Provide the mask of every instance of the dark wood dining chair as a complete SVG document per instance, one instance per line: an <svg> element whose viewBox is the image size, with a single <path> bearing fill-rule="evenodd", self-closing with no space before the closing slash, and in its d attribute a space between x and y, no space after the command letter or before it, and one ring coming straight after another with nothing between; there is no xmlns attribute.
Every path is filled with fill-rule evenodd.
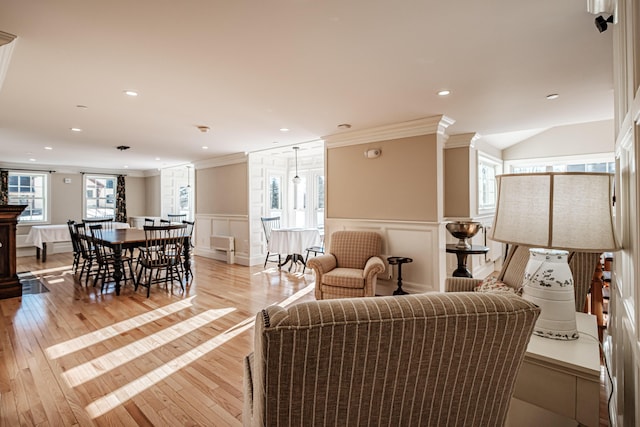
<svg viewBox="0 0 640 427"><path fill-rule="evenodd" d="M183 291L184 289L180 270L181 266L184 237L186 232L187 225L183 224L177 225L155 226L144 226L145 238L145 244L144 248L140 253L138 274L135 283L135 291L141 285L147 288L147 297L151 296L150 295L151 284L163 281L168 291L169 279L172 283L176 280L178 280ZM164 276L159 276L162 271ZM147 281L142 281L144 277Z"/></svg>
<svg viewBox="0 0 640 427"><path fill-rule="evenodd" d="M103 292L105 284L108 279L112 279L116 261L112 248L102 243L103 224L89 225L95 252L95 257L98 264L98 268L94 280L94 288L97 284L101 280L101 292ZM128 266L129 273L127 278L127 273L126 268L123 272L123 276L124 280L130 279L133 281L134 274L133 276L132 258L128 256L122 255L121 258L123 266Z"/></svg>
<svg viewBox="0 0 640 427"><path fill-rule="evenodd" d="M75 227L76 222L73 220L68 220L67 223L71 239L72 244L73 256L73 260L72 269L74 274L76 274L78 269L81 256L80 243L79 245L77 233Z"/></svg>
<svg viewBox="0 0 640 427"><path fill-rule="evenodd" d="M82 276L85 275L85 286L88 286L88 281L90 276L94 276L98 272L94 267L97 265L95 252L92 238L90 232L87 228L86 224L84 223L76 223L73 225L75 229L81 256L82 264L80 267L79 279L82 280Z"/></svg>

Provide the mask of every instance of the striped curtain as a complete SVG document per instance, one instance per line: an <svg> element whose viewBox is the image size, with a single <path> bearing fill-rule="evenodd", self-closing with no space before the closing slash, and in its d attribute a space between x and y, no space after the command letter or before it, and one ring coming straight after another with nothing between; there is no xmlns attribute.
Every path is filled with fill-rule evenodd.
<svg viewBox="0 0 640 427"><path fill-rule="evenodd" d="M9 172L5 170L1 170L3 171L0 171L0 205L7 205L9 200L8 197L9 192L8 183L8 178Z"/></svg>
<svg viewBox="0 0 640 427"><path fill-rule="evenodd" d="M117 179L116 198L116 211L115 220L118 222L127 222L126 204L125 183L125 175L118 175Z"/></svg>

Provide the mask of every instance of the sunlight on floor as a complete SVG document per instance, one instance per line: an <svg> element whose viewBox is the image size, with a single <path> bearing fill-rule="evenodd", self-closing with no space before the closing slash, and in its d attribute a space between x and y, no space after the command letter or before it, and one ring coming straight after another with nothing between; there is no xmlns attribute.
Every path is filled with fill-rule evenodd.
<svg viewBox="0 0 640 427"><path fill-rule="evenodd" d="M169 327L159 332L147 336L132 343L68 370L62 374L70 387L75 387L106 373L122 365L130 362L177 339L218 319L236 310L235 308L226 308L224 309L211 309Z"/></svg>
<svg viewBox="0 0 640 427"><path fill-rule="evenodd" d="M140 377L136 380L96 400L84 408L93 420L103 415L140 393L151 387L210 352L219 347L231 339L254 327L255 317L253 316L242 321L213 338ZM286 307L314 290L314 286L307 286L276 305ZM92 365L96 359L84 365Z"/></svg>
<svg viewBox="0 0 640 427"><path fill-rule="evenodd" d="M192 299L196 297L193 296L177 302L134 317L126 320L67 341L57 344L46 349L47 356L53 360L109 339L122 333L162 318L168 315L182 310L193 305Z"/></svg>

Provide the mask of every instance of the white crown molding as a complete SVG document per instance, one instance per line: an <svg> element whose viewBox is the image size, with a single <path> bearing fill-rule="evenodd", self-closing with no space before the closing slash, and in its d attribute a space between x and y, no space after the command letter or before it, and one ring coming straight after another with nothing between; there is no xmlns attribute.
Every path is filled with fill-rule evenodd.
<svg viewBox="0 0 640 427"><path fill-rule="evenodd" d="M480 137L480 135L476 133L467 133L461 134L450 135L448 139L445 143L445 149L456 148L460 148L465 147L474 148L476 142Z"/></svg>
<svg viewBox="0 0 640 427"><path fill-rule="evenodd" d="M247 163L248 156L244 153L238 153L230 155L217 157L201 161L194 162L193 164L196 170L199 169L203 169L243 163Z"/></svg>
<svg viewBox="0 0 640 427"><path fill-rule="evenodd" d="M443 115L441 115L404 122L381 126L368 129L352 131L330 135L323 137L327 148L333 148L402 138L422 135L435 134L444 134L447 128L456 121Z"/></svg>
<svg viewBox="0 0 640 427"><path fill-rule="evenodd" d="M0 31L0 89L1 89L8 70L10 60L15 46L17 42L15 41L16 37L14 35Z"/></svg>

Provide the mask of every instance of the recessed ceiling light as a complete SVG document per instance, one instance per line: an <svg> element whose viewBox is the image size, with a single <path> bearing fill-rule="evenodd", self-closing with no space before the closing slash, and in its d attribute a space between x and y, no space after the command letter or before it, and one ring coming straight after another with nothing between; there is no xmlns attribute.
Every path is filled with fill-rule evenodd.
<svg viewBox="0 0 640 427"><path fill-rule="evenodd" d="M550 100L557 99L559 96L559 94L555 93L554 94L550 94L546 96L546 99Z"/></svg>
<svg viewBox="0 0 640 427"><path fill-rule="evenodd" d="M53 150L53 148L49 146L45 146L44 149L47 150Z"/></svg>
<svg viewBox="0 0 640 427"><path fill-rule="evenodd" d="M280 128L280 131L283 132L287 132L290 130L287 128Z"/></svg>
<svg viewBox="0 0 640 427"><path fill-rule="evenodd" d="M138 92L131 90L126 90L125 89L124 94L131 97L134 97L138 96Z"/></svg>
<svg viewBox="0 0 640 427"><path fill-rule="evenodd" d="M158 161L161 159L158 157L156 157L155 160Z"/></svg>
<svg viewBox="0 0 640 427"><path fill-rule="evenodd" d="M78 108L81 109L85 109L89 108L85 105L80 104L75 106Z"/></svg>
<svg viewBox="0 0 640 427"><path fill-rule="evenodd" d="M351 127L351 125L347 123L342 123L344 124L339 124L337 127L340 129L350 129Z"/></svg>
<svg viewBox="0 0 640 427"><path fill-rule="evenodd" d="M34 162L37 160L34 158L30 158L29 161Z"/></svg>
<svg viewBox="0 0 640 427"><path fill-rule="evenodd" d="M76 132L82 132L82 129L73 127L74 128L70 128L71 131Z"/></svg>
<svg viewBox="0 0 640 427"><path fill-rule="evenodd" d="M206 150L210 147L206 146L202 146L203 151L204 150Z"/></svg>
<svg viewBox="0 0 640 427"><path fill-rule="evenodd" d="M127 169L130 167L127 165L122 166L126 169Z"/></svg>
<svg viewBox="0 0 640 427"><path fill-rule="evenodd" d="M441 90L436 93L440 96L446 96L450 94L451 92L448 90Z"/></svg>

